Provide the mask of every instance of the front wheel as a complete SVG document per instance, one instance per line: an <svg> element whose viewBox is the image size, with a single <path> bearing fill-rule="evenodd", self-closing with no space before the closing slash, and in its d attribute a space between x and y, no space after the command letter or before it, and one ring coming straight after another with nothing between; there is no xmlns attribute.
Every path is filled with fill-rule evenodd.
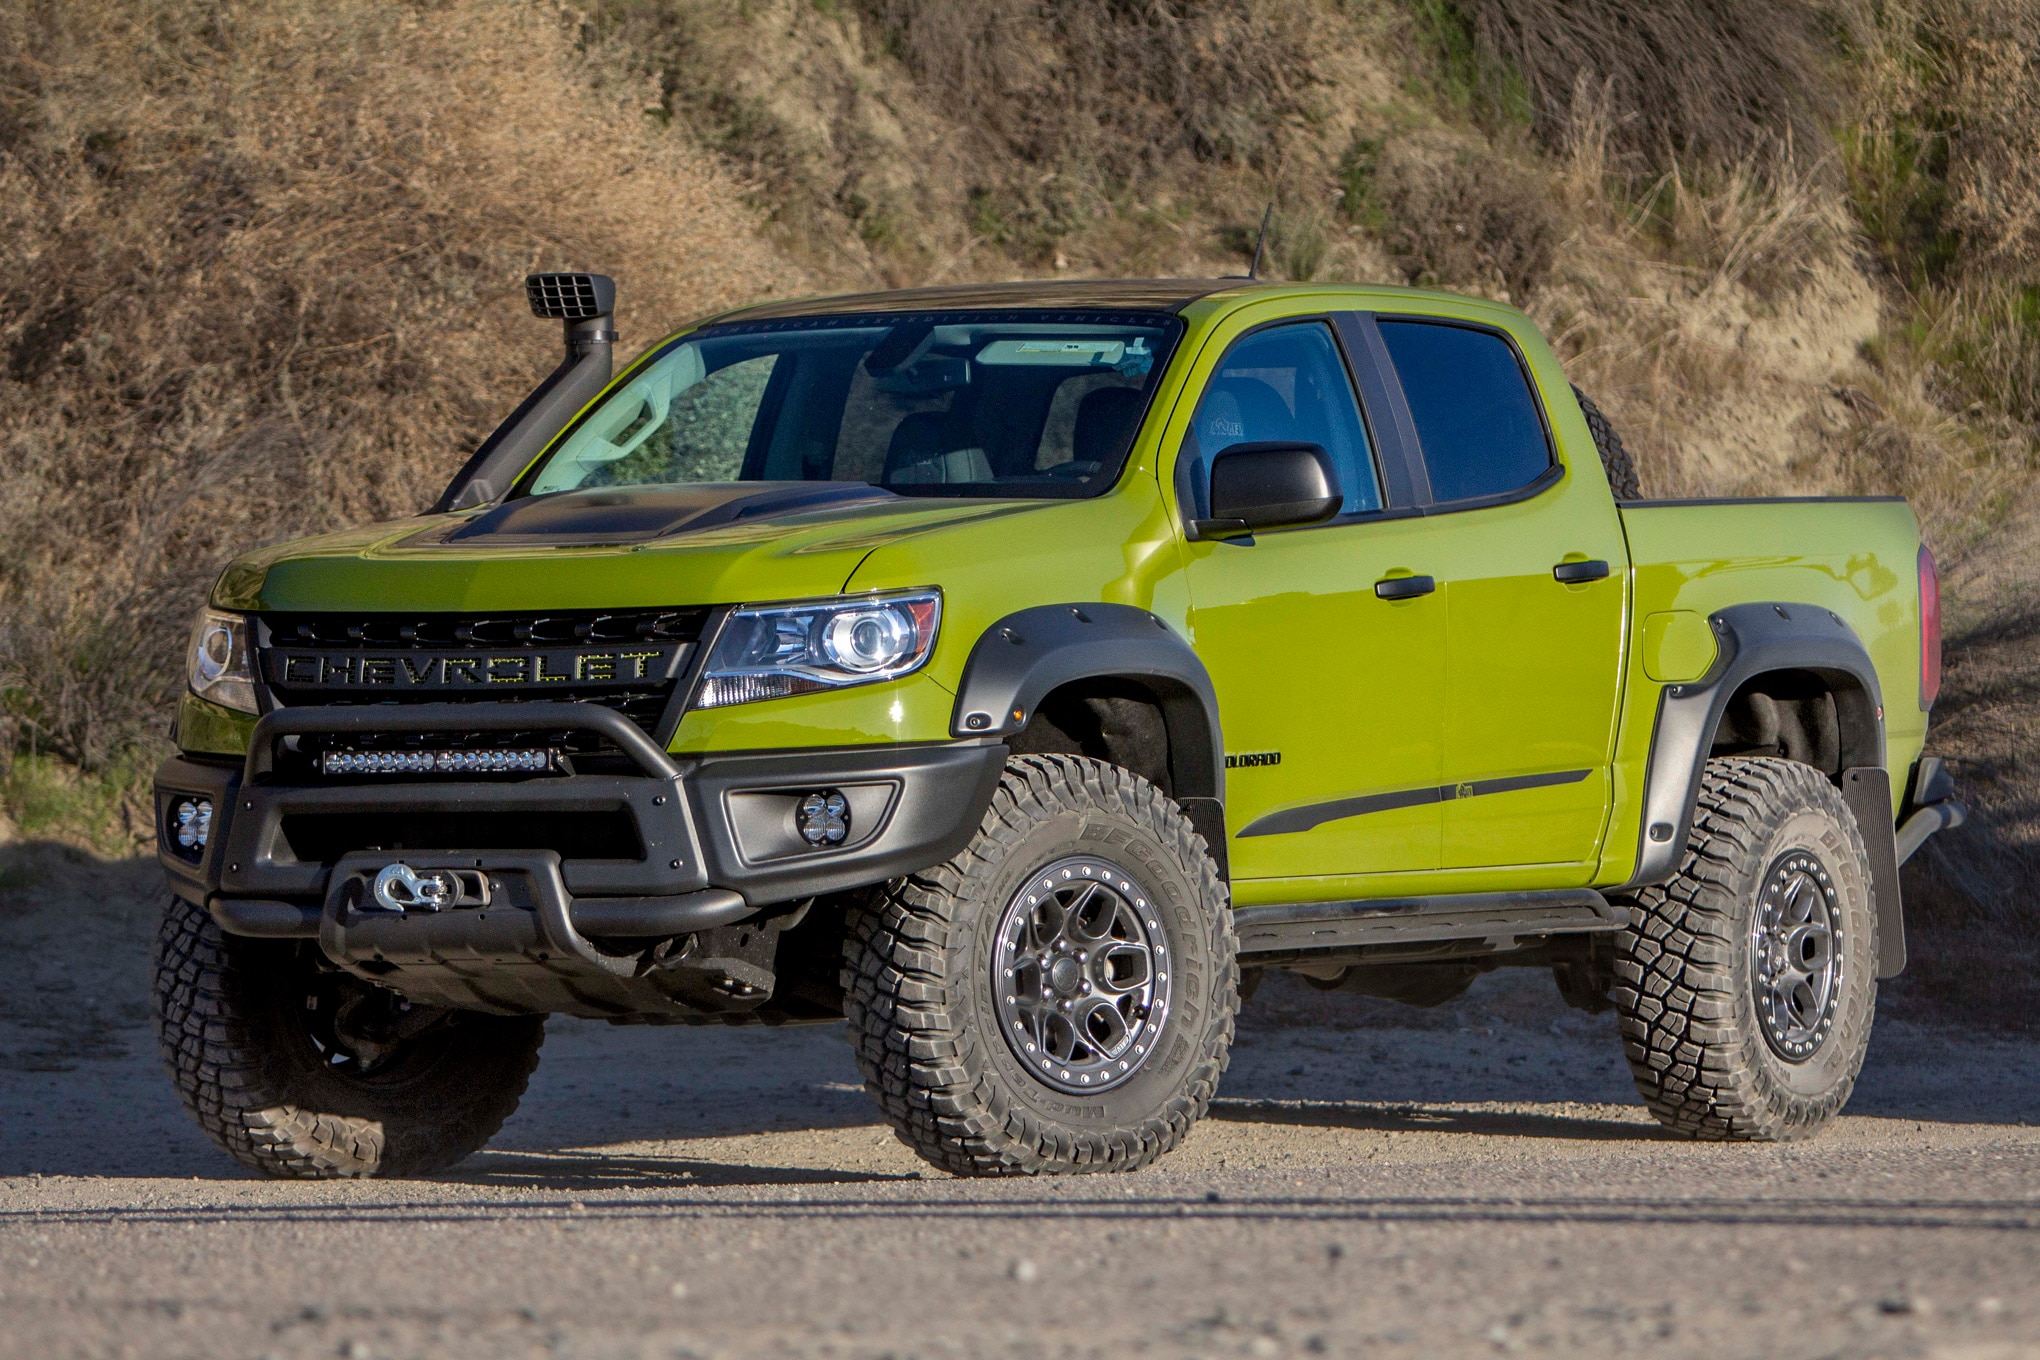
<svg viewBox="0 0 2040 1360"><path fill-rule="evenodd" d="M543 1016L502 1017L411 1006L396 994L327 967L311 942L242 939L225 935L205 910L174 896L165 908L155 951L154 1019L162 1055L182 1100L214 1143L243 1164L268 1176L296 1179L422 1175L443 1169L482 1147L514 1109L536 1064L543 1033Z"/></svg>
<svg viewBox="0 0 2040 1360"><path fill-rule="evenodd" d="M845 949L846 1016L865 1082L905 1143L928 1161L959 1176L1133 1169L1174 1148L1205 1111L1227 1063L1238 1001L1238 972L1230 911L1208 850L1179 808L1151 782L1101 761L1052 754L1012 758L974 841L950 862L877 891L850 914Z"/></svg>
<svg viewBox="0 0 2040 1360"><path fill-rule="evenodd" d="M1809 1136L1831 1122L1848 1100L1866 1053L1876 996L1874 969L1878 946L1867 855L1857 824L1832 782L1811 766L1780 759L1726 758L1706 762L1691 839L1680 872L1669 883L1639 892L1629 929L1618 936L1614 998L1633 1075L1650 1110L1664 1125L1692 1137L1716 1140L1781 1140Z"/></svg>

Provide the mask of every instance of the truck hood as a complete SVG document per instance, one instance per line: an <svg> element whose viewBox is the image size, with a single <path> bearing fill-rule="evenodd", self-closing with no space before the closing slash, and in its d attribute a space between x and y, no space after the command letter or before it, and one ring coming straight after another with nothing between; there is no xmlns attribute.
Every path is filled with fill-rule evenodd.
<svg viewBox="0 0 2040 1360"><path fill-rule="evenodd" d="M467 514L423 516L282 544L245 555L225 570L212 596L217 607L242 610L331 610L451 612L646 607L791 599L837 594L872 550L940 528L1034 512L1058 502L908 498L860 484L753 482L577 491L520 499Z"/></svg>

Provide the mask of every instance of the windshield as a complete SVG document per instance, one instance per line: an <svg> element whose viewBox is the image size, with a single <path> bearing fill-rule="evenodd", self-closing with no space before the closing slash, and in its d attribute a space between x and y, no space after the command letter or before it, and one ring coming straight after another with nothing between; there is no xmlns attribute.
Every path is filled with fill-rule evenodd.
<svg viewBox="0 0 2040 1360"><path fill-rule="evenodd" d="M1169 315L978 313L759 322L707 328L658 352L580 419L523 478L513 495L536 495L586 488L745 481L858 481L907 495L1063 497L1093 495L1113 483L1182 323Z"/></svg>

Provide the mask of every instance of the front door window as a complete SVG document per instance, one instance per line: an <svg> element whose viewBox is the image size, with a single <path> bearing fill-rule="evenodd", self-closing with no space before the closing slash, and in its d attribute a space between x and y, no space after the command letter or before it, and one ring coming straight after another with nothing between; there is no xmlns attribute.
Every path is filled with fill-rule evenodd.
<svg viewBox="0 0 2040 1360"><path fill-rule="evenodd" d="M1306 442L1323 446L1333 459L1345 497L1342 514L1362 513L1381 509L1379 486L1364 429L1341 356L1328 326L1318 321L1281 326L1253 333L1233 345L1205 389L1193 420L1192 439L1185 451L1192 459L1192 485L1208 488L1210 459L1235 443Z"/></svg>

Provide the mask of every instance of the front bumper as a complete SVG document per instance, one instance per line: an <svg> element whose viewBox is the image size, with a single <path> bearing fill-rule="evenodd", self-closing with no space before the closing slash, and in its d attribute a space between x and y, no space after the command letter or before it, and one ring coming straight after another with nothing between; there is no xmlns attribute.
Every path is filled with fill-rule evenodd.
<svg viewBox="0 0 2040 1360"><path fill-rule="evenodd" d="M382 927L336 930L344 882L373 864L453 861L501 871L527 885L516 931L464 911L447 912L416 933L425 957L577 955L573 937L645 937L728 925L780 904L885 881L943 862L968 844L997 784L1007 750L998 740L676 757L659 749L624 717L590 705L517 703L284 709L262 719L241 765L174 757L160 766L155 784L159 855L176 893L208 908L230 933L319 939L341 964L392 956ZM632 760L634 773L470 778L336 779L279 770L278 746L301 734L523 731L538 727L582 728L600 733ZM800 837L793 815L802 796L821 789L841 790L850 804L849 833L840 845L817 849ZM186 851L176 841L178 805L194 797L210 800L214 812L204 847Z"/></svg>

